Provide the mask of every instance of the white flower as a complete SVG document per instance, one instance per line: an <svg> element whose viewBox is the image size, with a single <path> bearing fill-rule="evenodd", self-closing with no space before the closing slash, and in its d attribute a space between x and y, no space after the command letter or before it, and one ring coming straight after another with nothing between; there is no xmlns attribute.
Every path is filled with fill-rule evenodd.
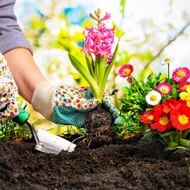
<svg viewBox="0 0 190 190"><path fill-rule="evenodd" d="M165 57L161 62L161 64L166 65L164 64L168 64L174 61L174 58L170 57Z"/></svg>
<svg viewBox="0 0 190 190"><path fill-rule="evenodd" d="M147 104L155 106L154 105L160 104L159 103L161 99L161 94L157 91L153 90L149 92L148 93L145 98L147 103Z"/></svg>

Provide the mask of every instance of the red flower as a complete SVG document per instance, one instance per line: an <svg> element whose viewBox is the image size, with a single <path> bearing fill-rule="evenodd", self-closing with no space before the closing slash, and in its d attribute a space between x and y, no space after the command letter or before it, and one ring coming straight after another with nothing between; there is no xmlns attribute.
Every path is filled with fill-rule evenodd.
<svg viewBox="0 0 190 190"><path fill-rule="evenodd" d="M160 117L163 113L163 109L162 105L157 105L153 107L154 115L154 120L158 121Z"/></svg>
<svg viewBox="0 0 190 190"><path fill-rule="evenodd" d="M156 122L151 124L151 129L156 130L158 130L160 132L164 132L172 128L172 127L171 123L167 114L162 114L158 119L157 117L157 121L154 121Z"/></svg>
<svg viewBox="0 0 190 190"><path fill-rule="evenodd" d="M190 70L186 67L180 67L176 69L175 69L172 75L172 80L177 83L183 82L187 81L190 77Z"/></svg>
<svg viewBox="0 0 190 190"><path fill-rule="evenodd" d="M157 91L161 93L162 94L170 94L171 90L172 90L172 86L167 82L163 82L159 84L158 83L157 90Z"/></svg>
<svg viewBox="0 0 190 190"><path fill-rule="evenodd" d="M166 114L171 112L171 110L172 110L178 105L179 105L177 100L173 98L170 98L170 99L164 102L163 101L162 108L164 113L166 113Z"/></svg>
<svg viewBox="0 0 190 190"><path fill-rule="evenodd" d="M151 129L160 131L161 132L167 131L167 130L171 129L172 126L170 121L169 118L169 114L167 111L166 113L163 111L167 109L164 109L165 105L161 104L163 105L158 105L153 108L154 112L154 121L151 125Z"/></svg>
<svg viewBox="0 0 190 190"><path fill-rule="evenodd" d="M124 78L125 78L130 76L134 69L132 65L130 64L126 64L122 66L119 70L119 75Z"/></svg>
<svg viewBox="0 0 190 190"><path fill-rule="evenodd" d="M143 113L143 114L139 116L141 120L141 121L143 124L147 124L153 121L154 115L153 114L153 110L149 110Z"/></svg>
<svg viewBox="0 0 190 190"><path fill-rule="evenodd" d="M187 106L186 101L179 100L178 102L178 106L174 108L171 112L170 117L170 119L174 128L176 128L178 130L183 130L190 129L190 108Z"/></svg>
<svg viewBox="0 0 190 190"><path fill-rule="evenodd" d="M180 92L186 91L185 90L188 85L189 86L190 86L190 82L186 81L184 81L179 84L179 88Z"/></svg>

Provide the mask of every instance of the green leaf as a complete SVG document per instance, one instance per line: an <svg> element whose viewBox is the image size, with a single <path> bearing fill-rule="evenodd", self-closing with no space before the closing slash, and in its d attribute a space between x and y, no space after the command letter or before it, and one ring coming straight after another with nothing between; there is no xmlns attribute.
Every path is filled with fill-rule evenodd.
<svg viewBox="0 0 190 190"><path fill-rule="evenodd" d="M190 140L184 139L181 138L180 140L180 144L184 147L190 150Z"/></svg>
<svg viewBox="0 0 190 190"><path fill-rule="evenodd" d="M119 47L119 45L118 43L114 52L114 55L111 61L107 67L102 81L102 85L101 89L105 89L106 82L109 74L115 62L115 61Z"/></svg>
<svg viewBox="0 0 190 190"><path fill-rule="evenodd" d="M126 87L124 87L122 88L124 93L128 95L130 92L130 88Z"/></svg>
<svg viewBox="0 0 190 190"><path fill-rule="evenodd" d="M88 57L86 56L85 55L86 61L88 68L89 71L91 76L94 77L94 73L93 64L93 60L91 56Z"/></svg>
<svg viewBox="0 0 190 190"><path fill-rule="evenodd" d="M98 80L98 76L99 78L98 73L98 68L100 60L100 56L98 54L95 58L95 63L94 70L95 76L94 74L94 79L97 83L99 86Z"/></svg>
<svg viewBox="0 0 190 190"><path fill-rule="evenodd" d="M92 89L94 95L100 102L101 104L102 100L102 99L99 87L98 87L97 83L90 74L84 67L80 61L78 61L78 59L76 57L69 53L68 55L69 55L70 60L72 64L75 68L85 79L89 84Z"/></svg>
<svg viewBox="0 0 190 190"><path fill-rule="evenodd" d="M98 78L97 78L100 89L102 95L103 97L104 90L104 86L103 82L104 76L106 69L106 63L108 56L106 55L105 54L104 58L100 58L100 60L98 64L98 69L97 74Z"/></svg>

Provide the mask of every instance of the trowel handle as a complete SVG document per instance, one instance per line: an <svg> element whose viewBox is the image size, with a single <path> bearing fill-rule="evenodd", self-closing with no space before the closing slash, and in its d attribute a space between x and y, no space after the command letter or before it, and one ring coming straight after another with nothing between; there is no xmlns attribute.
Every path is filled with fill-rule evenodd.
<svg viewBox="0 0 190 190"><path fill-rule="evenodd" d="M30 129L31 132L35 140L38 145L40 144L41 147L41 143L39 139L35 128L29 120L27 120L26 123Z"/></svg>
<svg viewBox="0 0 190 190"><path fill-rule="evenodd" d="M26 124L26 122L28 119L30 115L25 109L20 108L19 113L13 120L14 121L20 125L23 125L25 122Z"/></svg>
<svg viewBox="0 0 190 190"><path fill-rule="evenodd" d="M14 121L20 125L27 124L30 129L31 132L35 140L39 145L40 141L37 135L34 127L30 121L28 120L30 115L25 109L20 108L19 113L13 120Z"/></svg>

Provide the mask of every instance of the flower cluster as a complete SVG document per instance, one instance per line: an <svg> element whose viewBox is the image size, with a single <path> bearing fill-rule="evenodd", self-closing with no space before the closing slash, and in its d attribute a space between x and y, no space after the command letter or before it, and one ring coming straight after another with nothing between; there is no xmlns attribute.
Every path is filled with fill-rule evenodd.
<svg viewBox="0 0 190 190"><path fill-rule="evenodd" d="M130 75L133 70L133 66L129 64L122 66L119 71L120 77L128 77L126 78L131 80L130 87L124 87L124 91L127 96L121 98L121 109L123 112L123 117L128 117L125 121L129 123L131 117L133 121L133 125L144 125L139 130L144 133L144 136L148 135L154 137L156 136L160 141L167 145L167 149L173 149L181 147L185 148L190 149L190 82L188 81L190 77L190 72L189 68L185 67L180 67L174 70L170 79L168 70L168 77L161 73L157 74L152 73L152 74L148 76L146 81L138 81ZM168 58L163 61L168 64L173 60Z"/></svg>
<svg viewBox="0 0 190 190"><path fill-rule="evenodd" d="M91 54L97 56L98 56L99 54L100 58L104 58L106 54L107 56L108 54L108 62L110 62L112 57L113 57L112 48L114 41L115 36L114 32L114 28L106 28L108 27L104 24L102 23L101 22L99 27L96 27L86 28L86 30L84 34L85 38L83 51L84 51L87 57L91 55Z"/></svg>
<svg viewBox="0 0 190 190"><path fill-rule="evenodd" d="M182 131L183 130L190 129L190 107L187 106L187 102L183 100L175 100L177 99L170 98L170 99L162 103L155 106L151 109L146 111L141 115L140 114L141 122L144 124L150 124L151 129L154 130L158 130L159 132L163 132L172 130L172 128Z"/></svg>
<svg viewBox="0 0 190 190"><path fill-rule="evenodd" d="M85 29L84 34L84 46L82 50L85 55L86 65L87 67L84 66L84 63L80 62L73 54L68 54L72 64L88 83L92 90L94 96L98 99L99 103L102 103L103 97L104 92L108 76L115 62L116 57L118 50L118 44L114 45L116 37L114 31L116 27L110 28L103 22L110 19L111 15L107 12L102 18L100 9L94 11L94 14L90 13L90 17L96 21L97 21L97 25Z"/></svg>

